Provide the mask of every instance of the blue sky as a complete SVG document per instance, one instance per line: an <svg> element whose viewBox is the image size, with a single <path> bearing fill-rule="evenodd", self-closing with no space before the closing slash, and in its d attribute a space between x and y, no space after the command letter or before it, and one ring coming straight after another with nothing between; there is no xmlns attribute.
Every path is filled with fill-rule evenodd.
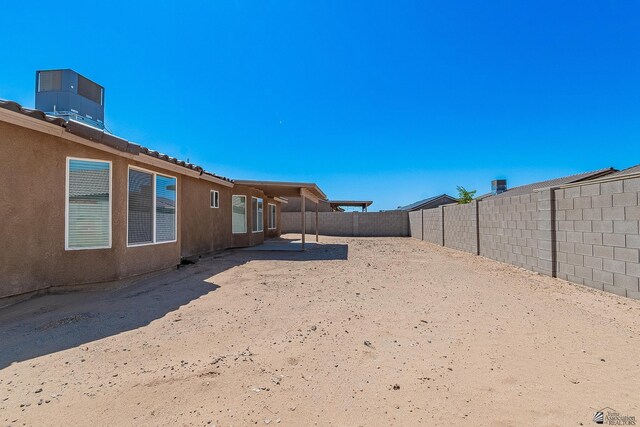
<svg viewBox="0 0 640 427"><path fill-rule="evenodd" d="M108 1L97 6L33 1L21 6L18 2L3 3L0 68L0 96L33 107L35 69L71 68L105 86L106 125L116 134L155 149L197 163L214 172L234 178L317 182L332 199L374 199L372 210L388 209L439 193L455 194L456 184L486 193L493 178L507 178L511 186L609 166L624 168L640 162L640 3L632 1L465 2L423 1L158 2Z"/></svg>

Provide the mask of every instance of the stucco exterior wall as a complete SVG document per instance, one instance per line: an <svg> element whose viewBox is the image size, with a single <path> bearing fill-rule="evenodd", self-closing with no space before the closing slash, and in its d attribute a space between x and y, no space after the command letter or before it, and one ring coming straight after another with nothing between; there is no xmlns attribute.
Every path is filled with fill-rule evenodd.
<svg viewBox="0 0 640 427"><path fill-rule="evenodd" d="M263 243L265 238L276 237L280 236L280 222L279 217L276 223L277 227L273 230L268 229L268 203L275 204L277 215L280 214L280 203L266 197L263 192L249 187L237 185L231 188L185 176L182 181L183 207L183 215L181 225L182 232L181 253L182 257L192 257L228 248L252 246ZM232 195L245 195L247 202L247 233L232 233ZM263 198L263 232L253 232L252 197ZM210 208L210 190L219 190L220 197L219 208Z"/></svg>
<svg viewBox="0 0 640 427"><path fill-rule="evenodd" d="M301 212L301 197L287 197L288 202L282 206L282 212ZM329 203L325 201L320 201L318 205L318 212L331 212L331 209ZM308 212L316 212L316 204L310 200L306 200L305 205L305 210Z"/></svg>
<svg viewBox="0 0 640 427"><path fill-rule="evenodd" d="M266 209L264 217L265 221L264 230L265 228L265 238L278 238L281 234L281 210L282 208L281 203L273 199L268 198L265 203ZM269 214L268 209L268 204L272 204L276 206L276 229L269 229L268 224L268 216Z"/></svg>
<svg viewBox="0 0 640 427"><path fill-rule="evenodd" d="M181 242L181 257L191 257L227 248L233 245L231 218L231 197L233 189L218 184L189 177L185 177L181 180L182 208L183 212L180 224L182 241ZM210 194L212 190L219 191L219 208L210 208Z"/></svg>
<svg viewBox="0 0 640 427"><path fill-rule="evenodd" d="M172 267L180 263L180 227L176 229L177 242L127 248L127 194L128 166L131 165L177 177L179 188L183 177L175 173L150 166L99 150L8 123L0 122L0 181L3 185L0 207L3 219L0 223L0 235L3 241L0 247L0 298L53 288L107 282ZM112 161L112 247L107 249L65 251L65 200L66 160L67 156ZM178 225L182 214L182 193L177 191Z"/></svg>
<svg viewBox="0 0 640 427"><path fill-rule="evenodd" d="M246 247L260 244L264 242L265 238L265 232L266 226L263 226L263 232L252 232L252 197L262 198L264 202L263 207L263 224L267 214L266 209L266 200L263 192L249 187L239 185L235 185L232 191L232 195L242 195L246 196L247 210L247 233L231 233L231 243L228 247ZM231 198L230 196L227 205L230 212L231 210ZM229 224L229 230L231 230L231 224Z"/></svg>

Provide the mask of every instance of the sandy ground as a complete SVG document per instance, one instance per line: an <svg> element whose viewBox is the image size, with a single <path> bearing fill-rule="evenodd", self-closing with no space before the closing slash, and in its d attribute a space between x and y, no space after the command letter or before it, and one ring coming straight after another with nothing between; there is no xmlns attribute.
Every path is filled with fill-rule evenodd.
<svg viewBox="0 0 640 427"><path fill-rule="evenodd" d="M0 311L0 425L354 425L591 425L594 411L607 406L640 419L640 302L574 285L478 257L406 238L322 238L323 244L303 254L242 251L232 251L121 290L40 297Z"/></svg>

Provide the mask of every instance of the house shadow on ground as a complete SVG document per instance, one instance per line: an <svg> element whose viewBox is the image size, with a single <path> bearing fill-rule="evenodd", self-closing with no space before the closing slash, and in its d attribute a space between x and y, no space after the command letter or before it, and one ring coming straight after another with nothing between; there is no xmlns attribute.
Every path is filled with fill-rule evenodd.
<svg viewBox="0 0 640 427"><path fill-rule="evenodd" d="M347 245L328 244L324 245L309 245L305 251L228 250L214 256L204 257L196 263L165 273L142 279L120 289L41 295L0 310L0 370L14 363L75 347L93 341L142 327L219 288L215 283L215 276L223 271L256 260L295 261L346 260L348 255Z"/></svg>

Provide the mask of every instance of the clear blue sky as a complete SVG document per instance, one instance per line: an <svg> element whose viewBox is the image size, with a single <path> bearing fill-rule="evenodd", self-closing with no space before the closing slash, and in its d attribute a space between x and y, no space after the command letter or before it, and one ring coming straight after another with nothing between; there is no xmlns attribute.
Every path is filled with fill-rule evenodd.
<svg viewBox="0 0 640 427"><path fill-rule="evenodd" d="M374 199L373 210L386 209L444 192L455 194L456 184L486 193L493 178L507 177L510 186L610 166L624 168L640 162L640 3L633 1L533 1L529 2L379 1L201 1L203 2L113 1L99 3L11 2L2 5L0 96L33 107L35 69L72 68L106 87L106 124L114 133L149 147L197 163L214 172L237 179L316 181L332 199Z"/></svg>

